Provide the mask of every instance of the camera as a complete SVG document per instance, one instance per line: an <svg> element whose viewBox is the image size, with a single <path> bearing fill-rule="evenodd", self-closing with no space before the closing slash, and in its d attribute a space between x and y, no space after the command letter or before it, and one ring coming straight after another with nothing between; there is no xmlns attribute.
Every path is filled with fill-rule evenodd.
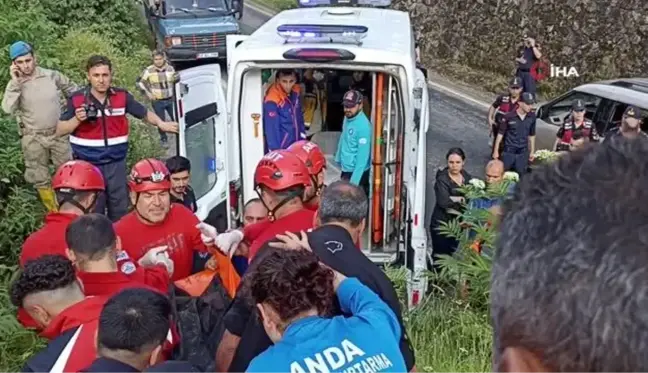
<svg viewBox="0 0 648 373"><path fill-rule="evenodd" d="M95 105L91 103L87 104L84 104L83 107L86 112L86 116L88 121L96 121L98 117L98 111Z"/></svg>

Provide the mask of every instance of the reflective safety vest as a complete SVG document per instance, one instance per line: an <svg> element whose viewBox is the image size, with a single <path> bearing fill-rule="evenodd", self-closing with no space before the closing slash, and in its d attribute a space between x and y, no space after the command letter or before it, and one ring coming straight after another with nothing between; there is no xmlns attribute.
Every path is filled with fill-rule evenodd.
<svg viewBox="0 0 648 373"><path fill-rule="evenodd" d="M96 164L103 164L122 160L126 158L128 147L129 124L126 115L127 91L120 89L111 88L105 107L98 106L94 99L89 96L86 90L77 93L71 98L75 109L87 105L94 104L97 109L97 119L92 121L87 120L81 123L71 135L69 139L75 158L87 161Z"/></svg>
<svg viewBox="0 0 648 373"><path fill-rule="evenodd" d="M576 126L572 120L568 120L563 125L563 133L561 139L562 143L570 144L572 140L574 131L576 130ZM582 124L582 128L583 138L589 139L591 135L593 123L589 120L584 120Z"/></svg>

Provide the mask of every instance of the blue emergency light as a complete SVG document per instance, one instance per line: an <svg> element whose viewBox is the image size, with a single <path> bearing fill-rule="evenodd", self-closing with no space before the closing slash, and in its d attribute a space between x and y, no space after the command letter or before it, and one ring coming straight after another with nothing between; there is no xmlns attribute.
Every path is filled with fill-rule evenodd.
<svg viewBox="0 0 648 373"><path fill-rule="evenodd" d="M278 34L288 42L305 42L330 41L338 39L348 39L355 43L359 43L361 39L366 36L368 29L366 26L349 25L325 25L303 24L285 24L277 27Z"/></svg>
<svg viewBox="0 0 648 373"><path fill-rule="evenodd" d="M391 6L391 0L298 0L299 7L310 7L333 6L355 6L378 7L387 7Z"/></svg>

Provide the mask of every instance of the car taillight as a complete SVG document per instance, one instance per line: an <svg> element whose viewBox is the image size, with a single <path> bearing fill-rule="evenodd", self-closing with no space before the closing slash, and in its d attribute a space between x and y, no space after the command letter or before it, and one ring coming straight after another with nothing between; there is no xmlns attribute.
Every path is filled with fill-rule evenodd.
<svg viewBox="0 0 648 373"><path fill-rule="evenodd" d="M347 50L339 49L304 48L297 48L286 51L283 55L284 59L289 59L306 61L321 62L334 61L338 60L345 61L355 59L355 55Z"/></svg>

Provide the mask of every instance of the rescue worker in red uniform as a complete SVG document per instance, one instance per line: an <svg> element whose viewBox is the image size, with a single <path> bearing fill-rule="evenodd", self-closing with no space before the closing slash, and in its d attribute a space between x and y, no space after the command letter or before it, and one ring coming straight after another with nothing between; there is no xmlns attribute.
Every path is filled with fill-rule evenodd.
<svg viewBox="0 0 648 373"><path fill-rule="evenodd" d="M134 165L130 174L128 184L130 191L130 200L135 209L115 224L115 229L121 240L123 248L133 260L139 261L146 258L147 253L151 250L156 253L153 257L167 253L174 264L174 270L170 280L174 281L185 278L191 275L194 251L203 252L211 251L208 246L214 248L215 228L203 223L185 206L178 204L172 204L170 200L170 191L171 185L169 171L164 163L156 159L144 159ZM153 264L152 262L140 262L144 267ZM223 255L214 250L216 255Z"/></svg>
<svg viewBox="0 0 648 373"><path fill-rule="evenodd" d="M49 340L48 346L30 359L24 367L23 372L77 372L91 364L96 355L95 338L100 313L107 297L85 297L71 261L60 255L45 255L26 264L23 270L11 286L11 300L14 305L25 309L43 330L41 336Z"/></svg>
<svg viewBox="0 0 648 373"><path fill-rule="evenodd" d="M60 166L52 180L52 186L56 194L59 211L48 213L45 218L43 227L29 236L24 243L20 256L20 265L24 266L27 261L48 254L66 255L65 229L76 218L93 210L99 194L105 190L102 174L96 167L86 161L69 161Z"/></svg>
<svg viewBox="0 0 648 373"><path fill-rule="evenodd" d="M522 79L516 76L512 78L509 84L509 93L498 96L489 109L488 116L488 122L491 130L489 146L493 146L494 139L496 138L498 131L498 125L505 114L515 111L518 107L518 103L522 90Z"/></svg>
<svg viewBox="0 0 648 373"><path fill-rule="evenodd" d="M245 228L244 231L235 230L221 234L216 237L216 246L226 253L233 252L241 241L245 238L250 243L248 258L251 261L263 244L281 234L287 231L296 232L313 228L315 219L315 211L305 207L303 200L305 189L312 184L307 167L297 156L286 150L271 151L263 157L257 166L254 176L255 188L263 204L268 210L268 219L264 221Z"/></svg>
<svg viewBox="0 0 648 373"><path fill-rule="evenodd" d="M287 150L296 155L307 167L311 180L311 184L305 188L304 203L305 207L315 211L318 209L321 192L324 187L326 167L326 158L318 145L309 141L303 140L297 142L290 146Z"/></svg>
<svg viewBox="0 0 648 373"><path fill-rule="evenodd" d="M569 118L568 117L557 132L557 138L554 145L554 151L570 151L572 148L580 146L584 141L599 142L599 136L593 123L590 119L585 118L586 107L582 100L576 100L572 105L572 112Z"/></svg>
<svg viewBox="0 0 648 373"><path fill-rule="evenodd" d="M117 257L129 255L121 250L121 243L114 230L112 222L105 216L100 214L88 214L78 218L69 225L66 230L67 254L77 269L77 276L82 283L86 296L111 296L126 288L140 287L150 289L164 294L168 292L170 275L173 271L173 262L165 255L157 255L154 251L149 254L149 261L154 264L147 268L150 276L132 276L137 272L134 264L129 261L120 270Z"/></svg>

